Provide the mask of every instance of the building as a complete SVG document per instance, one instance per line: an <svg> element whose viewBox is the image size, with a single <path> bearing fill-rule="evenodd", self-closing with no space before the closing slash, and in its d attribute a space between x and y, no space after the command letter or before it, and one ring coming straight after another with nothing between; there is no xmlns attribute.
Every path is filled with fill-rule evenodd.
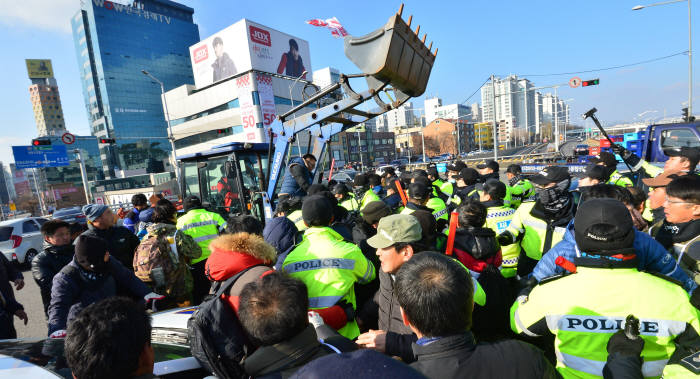
<svg viewBox="0 0 700 379"><path fill-rule="evenodd" d="M410 102L406 102L398 108L391 110L376 118L377 127L376 128L378 131L391 132L397 133L398 129L420 125L421 125L421 119L414 114L413 104Z"/></svg>
<svg viewBox="0 0 700 379"><path fill-rule="evenodd" d="M18 197L14 186L12 165L14 164L5 164L1 166L3 170L1 174L3 175L6 188L10 201L13 201Z"/></svg>
<svg viewBox="0 0 700 379"><path fill-rule="evenodd" d="M30 97L32 104L35 120L39 137L60 135L66 132L65 122L62 109L60 96L56 80L53 73L51 60L45 59L27 59L26 61L28 76L31 81L29 88Z"/></svg>
<svg viewBox="0 0 700 379"><path fill-rule="evenodd" d="M5 172L5 168L2 162L0 162L0 205L9 204L12 198L9 189Z"/></svg>
<svg viewBox="0 0 700 379"><path fill-rule="evenodd" d="M170 114L177 155L183 155L209 150L215 146L231 142L268 142L267 130L277 115L284 114L300 104L318 89L339 80L339 70L329 67L317 71L312 75L308 41L242 18L238 22L189 47L194 77L194 84L186 84L166 92L165 99ZM231 65L225 76L211 71L217 59L211 51L217 41L224 41L225 46L231 46L237 50L230 55ZM286 56L291 39L298 45L303 72L289 71L293 68L280 65L279 56ZM300 133L295 144L290 145L291 154L305 154L309 145L310 133ZM296 116L316 109L316 102L296 112ZM316 72L320 77L316 81Z"/></svg>
<svg viewBox="0 0 700 379"><path fill-rule="evenodd" d="M141 0L127 3L103 0L81 0L81 9L71 20L75 47L80 71L83 94L92 135L102 138L115 138L117 143L100 145L100 153L106 178L122 177L153 172L161 172L168 166L170 149L159 84L143 74L141 70L146 70L163 83L165 91L193 81L193 77L188 48L199 40L198 26L192 21L193 9L169 0Z"/></svg>
<svg viewBox="0 0 700 379"><path fill-rule="evenodd" d="M488 149L493 149L493 124L489 122L482 122L474 124L475 147L479 150Z"/></svg>
<svg viewBox="0 0 700 379"><path fill-rule="evenodd" d="M482 113L481 106L477 103L475 102L470 106L472 114L472 118L471 116L472 121L477 122L475 123L482 122Z"/></svg>
<svg viewBox="0 0 700 379"><path fill-rule="evenodd" d="M438 108L442 107L442 99L435 97L430 98L426 98L424 101L424 111L426 124L428 124L434 120L439 117L438 114Z"/></svg>
<svg viewBox="0 0 700 379"><path fill-rule="evenodd" d="M425 127L423 131L423 135L426 155L432 156L449 153L455 155L468 152L475 149L474 130L474 124L468 120L460 119L449 119L439 118L434 120Z"/></svg>

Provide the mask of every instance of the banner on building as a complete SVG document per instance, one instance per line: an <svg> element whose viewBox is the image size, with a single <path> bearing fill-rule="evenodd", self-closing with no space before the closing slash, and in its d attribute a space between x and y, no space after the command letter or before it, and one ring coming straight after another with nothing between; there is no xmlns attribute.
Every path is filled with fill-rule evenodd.
<svg viewBox="0 0 700 379"><path fill-rule="evenodd" d="M25 59L29 79L30 78L49 78L54 77L51 60L47 59Z"/></svg>
<svg viewBox="0 0 700 379"><path fill-rule="evenodd" d="M259 95L261 112L263 117L263 125L266 127L270 125L274 120L276 116L276 112L273 87L272 84L272 76L260 73L256 73L256 78L258 93Z"/></svg>
<svg viewBox="0 0 700 379"><path fill-rule="evenodd" d="M288 76L296 78L300 76L311 81L311 67L309 45L307 41L253 22L246 19L242 19L236 23L218 32L206 39L190 47L190 55L196 86L201 88L238 74L252 69L264 72ZM309 72L302 76L303 71Z"/></svg>

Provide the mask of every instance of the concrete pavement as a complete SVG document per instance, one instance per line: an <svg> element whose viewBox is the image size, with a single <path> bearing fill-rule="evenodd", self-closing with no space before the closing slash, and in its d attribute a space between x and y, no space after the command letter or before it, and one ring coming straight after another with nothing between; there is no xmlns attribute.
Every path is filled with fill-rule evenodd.
<svg viewBox="0 0 700 379"><path fill-rule="evenodd" d="M23 269L23 273L25 285L20 291L15 291L15 297L24 307L29 319L27 326L22 321L15 317L15 327L17 331L18 338L39 337L47 337L47 321L44 314L40 291L38 286L31 275L31 271L27 269Z"/></svg>

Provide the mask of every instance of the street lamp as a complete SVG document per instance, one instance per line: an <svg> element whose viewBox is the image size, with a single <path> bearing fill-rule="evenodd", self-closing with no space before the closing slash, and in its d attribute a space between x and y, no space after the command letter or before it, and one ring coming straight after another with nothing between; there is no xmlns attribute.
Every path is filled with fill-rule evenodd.
<svg viewBox="0 0 700 379"><path fill-rule="evenodd" d="M686 1L688 6L688 115L692 115L692 85L693 87L692 78L692 49L691 6L691 0L674 0L668 1L655 3L646 5L638 5L633 7L632 10L639 10L650 7L656 6L676 3Z"/></svg>
<svg viewBox="0 0 700 379"><path fill-rule="evenodd" d="M171 122L168 109L165 94L164 87L164 83L145 70L141 70L142 73L159 84L161 89L161 94L164 110L166 121L168 126L169 136L168 138L170 142L171 148L171 157L174 168L179 191L182 190L182 186L180 174L179 166L176 159L176 148L174 142L174 136L172 130Z"/></svg>

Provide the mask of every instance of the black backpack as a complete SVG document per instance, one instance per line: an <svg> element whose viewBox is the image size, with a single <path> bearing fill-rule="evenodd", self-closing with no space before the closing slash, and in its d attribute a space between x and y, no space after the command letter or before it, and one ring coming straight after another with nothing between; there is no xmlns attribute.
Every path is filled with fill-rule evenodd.
<svg viewBox="0 0 700 379"><path fill-rule="evenodd" d="M215 294L208 296L188 320L188 337L192 354L204 369L211 371L219 378L240 378L247 377L242 364L248 353L252 351L252 345L247 338L234 310L221 297L233 284L237 279L256 265L242 271L221 283Z"/></svg>

